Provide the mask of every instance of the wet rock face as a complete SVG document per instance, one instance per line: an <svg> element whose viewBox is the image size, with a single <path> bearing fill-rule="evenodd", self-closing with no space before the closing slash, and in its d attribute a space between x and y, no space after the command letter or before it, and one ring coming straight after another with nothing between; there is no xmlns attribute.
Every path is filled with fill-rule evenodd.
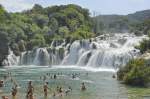
<svg viewBox="0 0 150 99"><path fill-rule="evenodd" d="M5 65L1 63L3 62L2 61L7 57L8 53L8 47L6 46L2 46L4 47L0 47L0 66Z"/></svg>
<svg viewBox="0 0 150 99"><path fill-rule="evenodd" d="M119 47L113 43L110 43L110 47L115 48Z"/></svg>
<svg viewBox="0 0 150 99"><path fill-rule="evenodd" d="M8 46L7 42L3 42L6 40L3 40L0 36L0 66L3 66L5 64L2 64L3 60L6 58L9 53L8 52Z"/></svg>
<svg viewBox="0 0 150 99"><path fill-rule="evenodd" d="M93 49L97 49L96 45L93 43L92 46Z"/></svg>
<svg viewBox="0 0 150 99"><path fill-rule="evenodd" d="M124 44L126 44L124 43L128 40L123 38L121 39L119 39L118 42L119 43L123 45Z"/></svg>
<svg viewBox="0 0 150 99"><path fill-rule="evenodd" d="M7 65L3 63L3 60L6 59L7 55L5 54L0 53L0 66L4 66Z"/></svg>
<svg viewBox="0 0 150 99"><path fill-rule="evenodd" d="M85 61L85 64L87 64L92 54L91 52L87 54L87 57Z"/></svg>
<svg viewBox="0 0 150 99"><path fill-rule="evenodd" d="M64 57L64 52L65 52L64 48L59 48L58 52L59 54L60 59L62 60Z"/></svg>
<svg viewBox="0 0 150 99"><path fill-rule="evenodd" d="M39 58L40 62L39 65L46 66L44 65L49 65L49 58L43 50L40 50L40 54Z"/></svg>

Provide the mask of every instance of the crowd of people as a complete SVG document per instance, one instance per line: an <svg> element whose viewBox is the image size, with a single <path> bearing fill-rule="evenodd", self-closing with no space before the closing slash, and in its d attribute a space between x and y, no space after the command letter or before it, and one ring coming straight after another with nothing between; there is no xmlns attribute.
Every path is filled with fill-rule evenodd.
<svg viewBox="0 0 150 99"><path fill-rule="evenodd" d="M39 78L42 79L44 81L43 88L43 93L44 99L47 99L49 92L50 91L52 91L51 88L47 87L49 86L49 84L47 80L47 76L51 77L51 79L58 79L58 76L61 75L62 75L62 73L58 74L53 74L53 76L50 76L50 73L47 73L47 74ZM61 86L57 86L56 89L56 91L53 91L51 95L53 97L61 96L59 97L66 95L66 96L70 93L71 93L73 89L72 89L71 85L70 87L69 85L67 89L63 89ZM12 99L17 99L16 96L17 98L18 89L18 85L11 76L11 73L8 73L8 76L4 76L4 80L10 79L10 80L13 84L12 90L11 91ZM36 99L36 97L34 95L34 89L33 82L31 81L29 81L27 87L26 95L26 99ZM81 83L81 87L80 89L81 91L85 91L86 89L86 87L84 82ZM81 74L70 74L72 79L74 79ZM0 87L4 87L3 84L4 86L4 81L2 80L0 80ZM2 96L2 99L9 99L8 96ZM85 74L88 75L88 73Z"/></svg>

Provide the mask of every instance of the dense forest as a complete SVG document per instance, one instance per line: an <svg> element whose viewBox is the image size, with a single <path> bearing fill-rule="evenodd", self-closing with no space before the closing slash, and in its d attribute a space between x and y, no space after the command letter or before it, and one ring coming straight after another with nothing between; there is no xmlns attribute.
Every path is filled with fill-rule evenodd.
<svg viewBox="0 0 150 99"><path fill-rule="evenodd" d="M54 6L43 8L41 5L35 4L31 10L27 10L19 13L8 13L0 4L0 64L4 58L8 55L8 49L11 48L15 54L16 55L20 55L21 52L27 50L31 50L36 47L41 47L50 46L50 45L53 40L57 40L62 41L60 40L66 39L68 43L76 39L80 39L89 38L95 35L92 33L92 29L93 25L92 19L89 15L89 11L86 9L82 8L79 6L71 4L69 5Z"/></svg>
<svg viewBox="0 0 150 99"><path fill-rule="evenodd" d="M134 31L136 30L135 25L143 23L143 21L150 19L150 10L145 10L143 11L139 11L135 13L126 15L100 15L96 16L93 18L95 25L95 32L99 34L101 34L107 32L114 32L112 33L116 32L120 33L120 32L124 33L125 32L138 32L139 34L139 31Z"/></svg>

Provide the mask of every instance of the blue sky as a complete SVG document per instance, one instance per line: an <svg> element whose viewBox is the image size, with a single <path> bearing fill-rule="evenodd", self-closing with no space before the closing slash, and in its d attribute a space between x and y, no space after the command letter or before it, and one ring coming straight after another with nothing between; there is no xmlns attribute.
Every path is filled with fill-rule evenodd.
<svg viewBox="0 0 150 99"><path fill-rule="evenodd" d="M85 8L88 8L90 11L91 12L95 11L98 14L124 14L134 13L134 12L143 10L150 9L150 0L0 0L0 4L2 4L5 8L6 9L10 12L16 12L32 8L32 7L36 2L36 4L40 4L44 7L51 6L51 5L72 4L77 4Z"/></svg>

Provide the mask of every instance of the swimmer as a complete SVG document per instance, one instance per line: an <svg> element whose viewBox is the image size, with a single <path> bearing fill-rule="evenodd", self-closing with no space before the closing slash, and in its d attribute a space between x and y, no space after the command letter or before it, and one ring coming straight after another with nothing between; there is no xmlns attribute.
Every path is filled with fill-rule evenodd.
<svg viewBox="0 0 150 99"><path fill-rule="evenodd" d="M55 73L54 75L54 79L58 78L57 77Z"/></svg>
<svg viewBox="0 0 150 99"><path fill-rule="evenodd" d="M112 78L116 78L115 74L113 74Z"/></svg>
<svg viewBox="0 0 150 99"><path fill-rule="evenodd" d="M75 79L76 77L73 73L72 75L72 79Z"/></svg>
<svg viewBox="0 0 150 99"><path fill-rule="evenodd" d="M40 77L40 81L42 79L41 75Z"/></svg>
<svg viewBox="0 0 150 99"><path fill-rule="evenodd" d="M85 91L86 89L84 82L83 82L81 86L81 91Z"/></svg>

